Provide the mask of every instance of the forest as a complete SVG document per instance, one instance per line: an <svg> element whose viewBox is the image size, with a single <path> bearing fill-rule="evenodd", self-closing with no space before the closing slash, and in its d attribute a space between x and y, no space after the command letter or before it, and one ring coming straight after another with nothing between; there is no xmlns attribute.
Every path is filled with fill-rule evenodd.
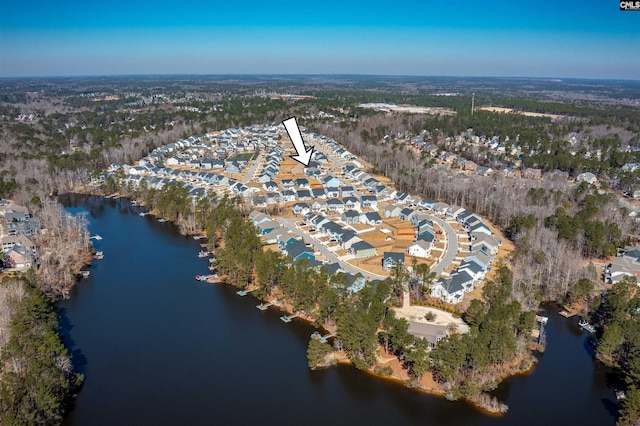
<svg viewBox="0 0 640 426"><path fill-rule="evenodd" d="M371 368L379 345L402 359L414 380L429 371L450 390L450 397L471 399L494 386L508 367L526 368L528 351L525 344L533 313L541 301L588 301L600 279L593 261L604 259L638 237L637 225L617 201L628 189L640 185L640 170L622 170L624 164L640 162L637 108L627 101L638 95L637 88L613 82L596 86L584 81L565 86L541 81L429 79L420 78L348 77L341 78L291 77L281 79L200 77L178 81L162 77L136 78L114 78L0 81L0 197L10 197L43 219L43 227L60 231L40 237L38 243L47 254L36 278L23 290L7 285L11 300L42 300L42 294L59 295L67 291L84 259L74 254L88 248L85 219L65 216L51 197L68 192L89 190L87 184L112 162L132 163L156 147L192 135L237 126L273 122L295 115L306 128L337 140L395 182L399 190L466 207L492 221L518 247L484 291L483 302L473 302L464 316L472 332L446 340L433 352L407 334L405 321L395 318L390 307L399 300L401 278L420 283L412 288L413 297L420 299L428 287L428 274L395 270L392 279L367 285L359 294L349 294L347 279L286 261L278 252L265 251L246 219L247 208L236 200L208 197L194 204L180 185L170 185L161 191L144 188L118 188L117 178L103 183L104 192L119 189L179 224L186 233L206 229L218 259L217 267L228 283L238 287L257 286L258 297L281 297L325 327L336 327L345 352L357 368ZM610 187L572 186L566 182L514 180L498 176L462 178L401 141L422 134L426 141L484 165L499 168L515 158L455 141L457 136L468 134L496 137L510 149L517 142L522 148L522 166L567 171L571 178L584 171L594 172L602 182L615 182ZM598 356L628 376L628 394L621 422L637 418L640 395L634 376L635 348L633 327L635 295L630 285L626 290L616 288L595 301L595 314L602 325L604 345ZM65 397L48 400L22 386L34 383L11 376L13 389L3 387L3 400L14 402L2 408L12 423L59 423ZM65 357L55 338L56 317L46 314L50 300L45 298L31 310L14 308L3 311L5 331L17 316L34 341L45 336L59 362ZM385 102L452 108L455 116L390 115L357 107L361 102ZM80 380L64 365L56 370L43 360L37 373L50 378L58 396L70 394ZM472 91L478 107L495 106L563 115L563 120L469 109ZM316 365L332 348L311 339L309 346L310 365ZM270 92L310 94L316 98L291 101L269 98ZM11 343L20 352L34 349L31 344ZM491 346L492 350L478 350L476 342ZM26 408L38 415L26 420ZM594 94L597 101L584 100ZM318 111L332 114L322 118Z"/></svg>

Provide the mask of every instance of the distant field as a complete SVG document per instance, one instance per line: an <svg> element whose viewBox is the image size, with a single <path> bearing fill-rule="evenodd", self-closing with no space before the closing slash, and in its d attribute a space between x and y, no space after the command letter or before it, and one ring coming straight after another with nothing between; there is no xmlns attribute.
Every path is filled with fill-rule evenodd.
<svg viewBox="0 0 640 426"><path fill-rule="evenodd" d="M526 116L539 117L547 117L553 119L566 118L562 115L551 114L545 113L539 113L523 111L518 111L511 108L497 107L481 107L477 109L493 112L510 113L522 114Z"/></svg>

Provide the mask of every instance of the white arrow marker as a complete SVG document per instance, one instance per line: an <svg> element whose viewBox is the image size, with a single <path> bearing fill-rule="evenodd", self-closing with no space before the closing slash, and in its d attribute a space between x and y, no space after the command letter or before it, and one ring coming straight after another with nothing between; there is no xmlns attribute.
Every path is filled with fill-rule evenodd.
<svg viewBox="0 0 640 426"><path fill-rule="evenodd" d="M290 118L282 122L285 127L297 153L296 155L289 156L303 165L308 166L311 156L314 150L313 146L308 150L305 149L304 141L303 140L295 116Z"/></svg>

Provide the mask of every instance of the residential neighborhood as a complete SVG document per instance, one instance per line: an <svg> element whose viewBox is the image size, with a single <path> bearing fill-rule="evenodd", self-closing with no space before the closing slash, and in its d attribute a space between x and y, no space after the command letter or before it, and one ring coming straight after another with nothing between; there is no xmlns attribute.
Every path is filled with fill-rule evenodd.
<svg viewBox="0 0 640 426"><path fill-rule="evenodd" d="M346 274L353 285L352 291L357 291L365 280L381 280L389 276L396 264L409 268L424 262L438 276L431 295L451 304L458 303L483 280L502 243L479 216L460 206L424 199L395 190L393 183L383 177L371 174L365 162L328 137L302 131L306 143L315 149L307 166L288 158L294 149L283 126L273 124L233 129L193 136L158 148L134 165L112 164L106 177L120 173L126 186L161 189L172 180L185 186L195 201L210 192L222 195L240 196L252 210L250 218L268 250L272 247L295 260L308 262L309 267L326 268L334 273Z"/></svg>
<svg viewBox="0 0 640 426"><path fill-rule="evenodd" d="M36 244L31 240L40 233L40 222L38 218L31 215L26 207L18 205L6 200L0 200L0 240L1 248L0 253L3 271L24 271L36 266L38 258L38 250Z"/></svg>

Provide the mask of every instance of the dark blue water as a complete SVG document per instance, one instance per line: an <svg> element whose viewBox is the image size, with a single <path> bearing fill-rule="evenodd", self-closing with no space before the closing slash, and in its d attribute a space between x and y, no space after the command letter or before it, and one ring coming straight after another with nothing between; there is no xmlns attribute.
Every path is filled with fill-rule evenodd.
<svg viewBox="0 0 640 426"><path fill-rule="evenodd" d="M66 425L161 425L346 424L495 425L614 425L616 405L607 370L592 360L585 336L576 324L549 311L548 349L531 375L514 378L501 386L496 393L511 407L506 417L488 417L463 402L452 402L409 390L398 384L381 380L345 366L319 371L308 371L305 351L313 327L302 322L282 323L276 310L258 311L254 297L238 297L232 288L195 282L194 275L206 272L207 260L197 258L198 242L180 235L171 223L161 224L149 216L142 219L126 200L105 200L95 197L66 197L62 201L70 212L89 212L90 231L105 238L95 244L106 256L92 266L90 278L81 281L69 299L58 304L65 338L71 348L75 363L87 378Z"/></svg>

